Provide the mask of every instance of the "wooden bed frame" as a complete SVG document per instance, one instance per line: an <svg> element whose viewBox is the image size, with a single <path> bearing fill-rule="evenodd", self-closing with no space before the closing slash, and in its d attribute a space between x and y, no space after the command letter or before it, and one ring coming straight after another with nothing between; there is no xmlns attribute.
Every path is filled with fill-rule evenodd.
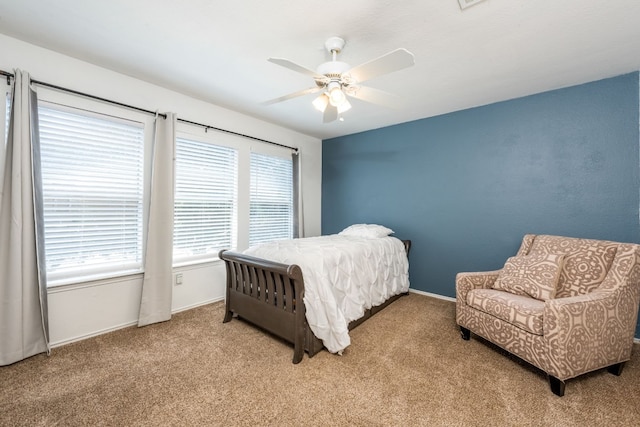
<svg viewBox="0 0 640 427"><path fill-rule="evenodd" d="M229 322L234 314L267 331L293 344L294 348L293 363L297 364L302 360L305 349L311 358L323 348L322 341L315 336L308 326L305 315L304 296L304 281L301 268L297 265L290 265L274 262L240 253L222 250L218 257L225 262L227 279L226 290L226 308L223 323ZM348 328L351 330L407 292L392 297L383 303L365 311L364 316L349 323ZM411 240L402 240L408 256L411 246Z"/></svg>

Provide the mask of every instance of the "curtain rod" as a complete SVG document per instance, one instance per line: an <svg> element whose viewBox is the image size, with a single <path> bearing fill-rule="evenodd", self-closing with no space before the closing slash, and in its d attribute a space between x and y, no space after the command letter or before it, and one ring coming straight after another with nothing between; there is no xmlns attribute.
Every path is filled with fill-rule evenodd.
<svg viewBox="0 0 640 427"><path fill-rule="evenodd" d="M108 99L67 88L52 84L33 79L31 79L31 83L42 86L70 93L92 99L126 108L145 113L152 115L157 115L162 117L166 119L166 114L161 114L154 111L148 110L134 106Z"/></svg>
<svg viewBox="0 0 640 427"><path fill-rule="evenodd" d="M6 76L7 78L7 83L9 86L10 82L10 79L14 77L15 76L11 73L1 70L0 71L0 75Z"/></svg>
<svg viewBox="0 0 640 427"><path fill-rule="evenodd" d="M153 111L122 103L82 92L52 84L32 79L31 82L35 84L85 97L103 102L112 104L126 108L153 115L157 115L166 119L166 114L157 113ZM287 148L298 152L298 148L285 145L233 131L228 130L187 120L179 118L177 118L178 121L206 128L205 132L210 129L227 133L285 148ZM11 73L1 70L0 71L0 75L6 76L8 83L10 79L15 76Z"/></svg>
<svg viewBox="0 0 640 427"><path fill-rule="evenodd" d="M285 145L266 140L237 132L223 129L212 126L191 121L179 118L177 120L181 122L202 127L206 128L205 129L205 133L209 129L211 129L235 135L254 140L274 145L293 150L298 152L298 148Z"/></svg>

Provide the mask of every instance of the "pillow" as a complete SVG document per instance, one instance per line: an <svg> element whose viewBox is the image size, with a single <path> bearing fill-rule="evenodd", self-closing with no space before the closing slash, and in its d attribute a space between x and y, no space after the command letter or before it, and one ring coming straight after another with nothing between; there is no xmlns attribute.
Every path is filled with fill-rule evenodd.
<svg viewBox="0 0 640 427"><path fill-rule="evenodd" d="M370 238L378 238L385 237L393 233L393 230L383 226L375 224L355 224L346 228L337 234L344 236L348 236Z"/></svg>
<svg viewBox="0 0 640 427"><path fill-rule="evenodd" d="M556 288L565 255L553 254L537 253L528 255L512 257L507 260L496 281L493 286L493 289L501 290L515 294L520 295L530 296L536 299L544 301L555 298L557 289Z"/></svg>

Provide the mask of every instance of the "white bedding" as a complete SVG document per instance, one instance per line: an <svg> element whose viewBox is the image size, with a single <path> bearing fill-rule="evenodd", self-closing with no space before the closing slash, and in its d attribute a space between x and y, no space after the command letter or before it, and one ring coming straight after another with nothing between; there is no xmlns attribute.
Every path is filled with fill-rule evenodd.
<svg viewBox="0 0 640 427"><path fill-rule="evenodd" d="M368 238L334 235L280 241L258 245L248 249L243 253L277 262L299 265L302 269L305 285L305 301L307 322L314 334L321 339L328 350L333 353L341 352L351 343L348 331L348 323L363 316L365 310L382 303L391 296L408 291L409 287L408 272L408 261L404 245L400 240L394 237Z"/></svg>

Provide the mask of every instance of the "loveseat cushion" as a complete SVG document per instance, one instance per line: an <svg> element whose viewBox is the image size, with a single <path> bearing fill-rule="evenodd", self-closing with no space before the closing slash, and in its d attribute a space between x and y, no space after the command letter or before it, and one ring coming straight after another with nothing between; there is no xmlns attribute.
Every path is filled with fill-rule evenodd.
<svg viewBox="0 0 640 427"><path fill-rule="evenodd" d="M510 257L505 264L493 286L494 289L500 290L523 296L529 296L542 301L554 298L556 294L557 285L559 276L562 266L564 255L544 253L535 253L530 255Z"/></svg>
<svg viewBox="0 0 640 427"><path fill-rule="evenodd" d="M527 254L545 253L564 254L564 261L558 282L556 298L560 298L580 295L592 292L601 284L610 268L619 245L617 242L546 235L536 235Z"/></svg>
<svg viewBox="0 0 640 427"><path fill-rule="evenodd" d="M545 304L544 302L527 296L517 295L499 290L491 289L473 289L467 293L467 305L473 308L484 312L533 334L539 335L543 335L543 315Z"/></svg>

